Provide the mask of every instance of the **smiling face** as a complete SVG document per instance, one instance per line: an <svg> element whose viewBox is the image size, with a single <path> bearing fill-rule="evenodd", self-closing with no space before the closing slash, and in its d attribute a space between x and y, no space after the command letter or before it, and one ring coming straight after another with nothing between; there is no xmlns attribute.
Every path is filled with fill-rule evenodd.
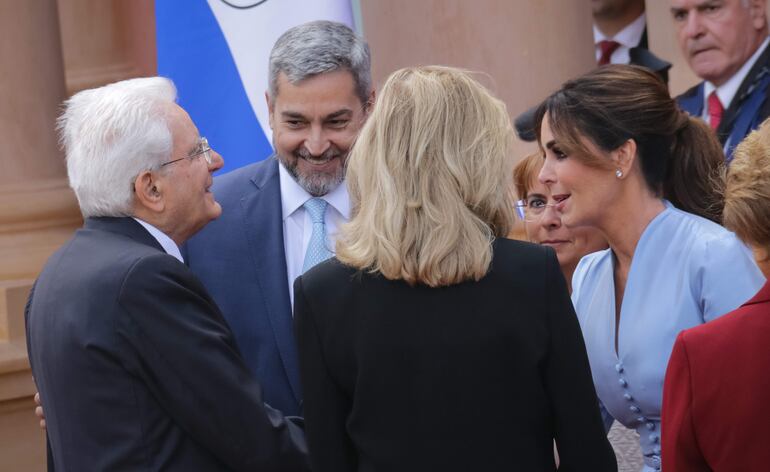
<svg viewBox="0 0 770 472"><path fill-rule="evenodd" d="M571 279L571 275L580 259L587 254L606 248L607 244L600 232L594 228L582 227L570 229L566 225L562 224L561 215L553 206L547 206L539 218L525 221L525 227L528 239L532 242L553 247L556 252L559 263L567 279ZM532 208L544 205L557 203L552 197L551 193L547 186L539 182L536 175L529 184L527 199L528 207Z"/></svg>
<svg viewBox="0 0 770 472"><path fill-rule="evenodd" d="M544 150L544 163L537 180L550 189L551 197L558 204L554 208L561 213L561 222L570 228L585 226L601 227L600 223L607 210L617 198L617 179L610 165L604 168L586 165L578 156L568 155L552 133L547 113L542 122L540 139ZM601 153L595 145L586 141L586 147L597 155Z"/></svg>
<svg viewBox="0 0 770 472"><path fill-rule="evenodd" d="M299 184L312 195L321 196L336 188L343 180L348 152L363 124L366 116L366 110L357 95L352 74L347 69L319 74L293 85L283 72L278 76L276 96L268 99L274 148L279 160Z"/></svg>
<svg viewBox="0 0 770 472"><path fill-rule="evenodd" d="M200 134L188 115L180 106L173 104L168 115L168 124L173 140L172 154L167 161L180 160L164 167L159 174L158 186L162 189L166 226L169 234L174 240L180 239L184 241L201 229L212 220L220 216L222 209L210 190L213 180L212 173L221 168L223 164L223 158L211 149L212 164L208 165L204 156L200 154L192 158L185 158L196 153L200 145Z"/></svg>
<svg viewBox="0 0 770 472"><path fill-rule="evenodd" d="M692 70L701 78L719 86L729 80L754 53L768 34L765 14L765 0L671 0L671 12L674 22L680 47Z"/></svg>

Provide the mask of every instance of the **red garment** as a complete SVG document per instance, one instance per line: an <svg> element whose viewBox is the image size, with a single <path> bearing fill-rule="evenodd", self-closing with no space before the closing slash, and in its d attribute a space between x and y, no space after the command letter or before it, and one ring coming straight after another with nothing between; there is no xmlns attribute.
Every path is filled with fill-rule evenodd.
<svg viewBox="0 0 770 472"><path fill-rule="evenodd" d="M721 121L724 110L724 108L715 90L708 96L708 102L709 124L713 130L717 130Z"/></svg>
<svg viewBox="0 0 770 472"><path fill-rule="evenodd" d="M770 397L770 283L766 283L754 297L736 310L714 321L683 331L676 340L666 373L663 395L662 420L662 467L666 472L713 471L735 472L767 470L770 466L770 430L768 426Z"/></svg>
<svg viewBox="0 0 770 472"><path fill-rule="evenodd" d="M598 63L599 66L609 64L611 57L613 53L620 45L618 42L610 40L603 40L599 42L599 46L601 54Z"/></svg>

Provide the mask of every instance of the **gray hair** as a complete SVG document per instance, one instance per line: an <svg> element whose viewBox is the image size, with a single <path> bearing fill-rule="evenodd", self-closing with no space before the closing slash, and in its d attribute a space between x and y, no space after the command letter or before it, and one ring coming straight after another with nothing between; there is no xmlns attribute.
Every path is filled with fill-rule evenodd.
<svg viewBox="0 0 770 472"><path fill-rule="evenodd" d="M349 70L354 78L357 94L362 104L367 102L371 89L370 53L368 45L364 39L357 35L347 26L341 23L329 21L314 21L290 28L278 38L271 52L269 64L269 96L274 99L277 94L277 81L281 72L285 73L289 81L294 84L313 76L324 73L344 69Z"/></svg>
<svg viewBox="0 0 770 472"><path fill-rule="evenodd" d="M173 140L167 121L167 112L176 99L176 88L171 80L159 77L126 80L93 89L79 92L64 103L64 110L57 123L61 143L65 153L70 187L74 189L83 217L106 216L130 216L133 212L133 181L142 171L157 169L168 159L172 152Z"/></svg>

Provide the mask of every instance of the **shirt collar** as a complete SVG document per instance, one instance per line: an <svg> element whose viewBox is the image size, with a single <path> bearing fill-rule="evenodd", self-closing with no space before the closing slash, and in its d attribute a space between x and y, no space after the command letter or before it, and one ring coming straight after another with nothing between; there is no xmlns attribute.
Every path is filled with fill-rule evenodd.
<svg viewBox="0 0 770 472"><path fill-rule="evenodd" d="M705 82L704 87L704 100L708 100L709 95L715 90L724 109L727 109L730 105L742 83L767 46L770 41L770 37L765 39L757 50L731 78L721 86L717 87L710 82Z"/></svg>
<svg viewBox="0 0 770 472"><path fill-rule="evenodd" d="M282 208L282 219L286 220L308 200L314 197L301 187L285 168L283 164L279 161L279 170L280 188ZM330 192L320 197L325 200L343 216L346 220L349 219L350 207L349 198L346 185L344 181Z"/></svg>
<svg viewBox="0 0 770 472"><path fill-rule="evenodd" d="M626 47L631 48L637 47L639 44L643 35L646 24L646 14L642 13L640 16L620 31L613 37L609 37L600 31L594 23L593 27L594 39L594 44L598 45L601 40L613 40Z"/></svg>
<svg viewBox="0 0 770 472"><path fill-rule="evenodd" d="M184 260L178 247L174 241L170 237L154 226L134 216L133 219L143 226L159 243L166 253L174 257L184 264Z"/></svg>

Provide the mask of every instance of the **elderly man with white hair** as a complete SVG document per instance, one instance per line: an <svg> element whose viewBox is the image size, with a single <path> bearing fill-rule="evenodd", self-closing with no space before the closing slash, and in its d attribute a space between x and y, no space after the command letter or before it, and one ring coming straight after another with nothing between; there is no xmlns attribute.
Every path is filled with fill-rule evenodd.
<svg viewBox="0 0 770 472"><path fill-rule="evenodd" d="M306 449L301 427L261 402L261 387L250 372L221 313L201 283L185 265L178 247L222 212L211 191L212 173L223 165L222 158L210 148L185 111L175 103L176 91L169 79L157 78L133 79L78 93L66 102L59 124L66 155L69 179L86 222L48 261L30 294L26 313L29 357L45 411L49 444L49 459L56 470L209 471L222 470L307 471Z"/></svg>
<svg viewBox="0 0 770 472"><path fill-rule="evenodd" d="M703 81L676 98L680 106L691 115L703 118L715 131L724 149L729 163L735 147L754 129L770 116L770 102L767 98L770 93L770 53L766 12L766 0L670 0L671 11L681 50L691 69Z"/></svg>

